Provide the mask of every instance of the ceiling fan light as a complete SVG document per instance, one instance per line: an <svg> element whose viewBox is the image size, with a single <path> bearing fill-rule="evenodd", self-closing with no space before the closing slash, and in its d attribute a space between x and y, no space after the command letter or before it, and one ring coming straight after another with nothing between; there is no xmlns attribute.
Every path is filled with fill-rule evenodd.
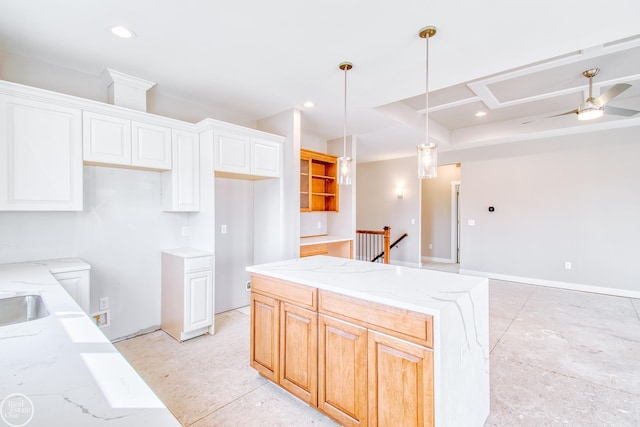
<svg viewBox="0 0 640 427"><path fill-rule="evenodd" d="M604 107L590 107L582 109L578 112L578 120L584 121L596 119L602 117L604 113Z"/></svg>

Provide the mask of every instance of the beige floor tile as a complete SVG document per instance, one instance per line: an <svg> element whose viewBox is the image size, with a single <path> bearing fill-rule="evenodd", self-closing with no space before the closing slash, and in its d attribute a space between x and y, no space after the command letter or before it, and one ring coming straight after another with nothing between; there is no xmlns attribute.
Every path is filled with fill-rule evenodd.
<svg viewBox="0 0 640 427"><path fill-rule="evenodd" d="M636 427L640 425L640 396L600 386L587 381L569 377L550 371L507 360L492 358L491 369L491 413L485 427L535 427L544 426L613 427Z"/></svg>
<svg viewBox="0 0 640 427"><path fill-rule="evenodd" d="M512 319L490 315L489 322L489 345L490 351L493 351L496 346L507 330L513 321Z"/></svg>
<svg viewBox="0 0 640 427"><path fill-rule="evenodd" d="M623 427L640 425L640 331L640 300L554 289L502 281L490 280L491 410L486 426L610 426ZM249 312L244 308L216 315L216 334L192 339L181 344L161 331L120 342L115 345L184 425L205 426L333 426L337 424L258 375L249 365Z"/></svg>
<svg viewBox="0 0 640 427"><path fill-rule="evenodd" d="M509 327L492 353L490 357L521 362L530 366L549 370L604 386L640 395L640 370L637 365L640 360L640 326L619 322L617 329L583 326L579 324L559 321L541 316L532 316L525 312L530 308L525 307L522 313Z"/></svg>
<svg viewBox="0 0 640 427"><path fill-rule="evenodd" d="M269 383L230 403L226 406L193 424L193 427L235 427L239 426L246 427L263 427L268 426L272 427L287 426L295 427L318 426L334 427L339 425L316 410L310 407L273 384Z"/></svg>
<svg viewBox="0 0 640 427"><path fill-rule="evenodd" d="M527 302L530 297L538 288L537 286L494 280L489 280L489 311L492 316L501 317L508 319L514 319Z"/></svg>

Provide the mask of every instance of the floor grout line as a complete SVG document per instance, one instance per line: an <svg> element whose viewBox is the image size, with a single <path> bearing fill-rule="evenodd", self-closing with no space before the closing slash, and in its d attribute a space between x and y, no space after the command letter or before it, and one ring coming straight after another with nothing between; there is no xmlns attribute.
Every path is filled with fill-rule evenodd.
<svg viewBox="0 0 640 427"><path fill-rule="evenodd" d="M623 389L616 388L595 382L589 379L571 375L553 370L548 369L543 367L530 364L523 361L517 360L507 360L510 362L519 364L534 369L540 370L561 376L572 380L576 380L591 384L591 385L607 389L613 391L620 392L628 394L632 396L636 396L640 397L640 393L635 392Z"/></svg>
<svg viewBox="0 0 640 427"><path fill-rule="evenodd" d="M633 302L633 299L631 298L629 298L631 305L634 310L635 311L639 321L640 321L640 312L639 314L638 310Z"/></svg>
<svg viewBox="0 0 640 427"><path fill-rule="evenodd" d="M268 384L266 383L260 385L253 389L222 405L217 408L209 413L206 414L187 425L185 423L185 427L187 426L191 426L200 421L221 410L222 409L239 400L259 389L266 386Z"/></svg>
<svg viewBox="0 0 640 427"><path fill-rule="evenodd" d="M507 327L498 339L493 347L488 354L492 355L491 354L501 341L504 336L518 317L533 295L533 294L538 290L534 289L520 308Z"/></svg>

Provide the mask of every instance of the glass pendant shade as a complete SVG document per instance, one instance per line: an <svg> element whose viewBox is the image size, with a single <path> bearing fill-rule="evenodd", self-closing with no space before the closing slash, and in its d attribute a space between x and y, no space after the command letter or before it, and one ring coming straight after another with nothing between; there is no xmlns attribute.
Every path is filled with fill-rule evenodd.
<svg viewBox="0 0 640 427"><path fill-rule="evenodd" d="M430 143L428 144L424 144L418 145L417 149L418 153L418 174L419 178L437 178L437 145L434 143Z"/></svg>
<svg viewBox="0 0 640 427"><path fill-rule="evenodd" d="M352 185L352 158L343 156L338 158L338 185Z"/></svg>

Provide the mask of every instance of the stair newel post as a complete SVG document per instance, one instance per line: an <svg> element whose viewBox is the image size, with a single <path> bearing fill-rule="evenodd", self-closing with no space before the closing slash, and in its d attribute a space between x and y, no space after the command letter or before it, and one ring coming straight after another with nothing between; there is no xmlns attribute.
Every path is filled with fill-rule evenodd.
<svg viewBox="0 0 640 427"><path fill-rule="evenodd" d="M384 230L384 263L389 265L390 261L390 227L385 225Z"/></svg>

